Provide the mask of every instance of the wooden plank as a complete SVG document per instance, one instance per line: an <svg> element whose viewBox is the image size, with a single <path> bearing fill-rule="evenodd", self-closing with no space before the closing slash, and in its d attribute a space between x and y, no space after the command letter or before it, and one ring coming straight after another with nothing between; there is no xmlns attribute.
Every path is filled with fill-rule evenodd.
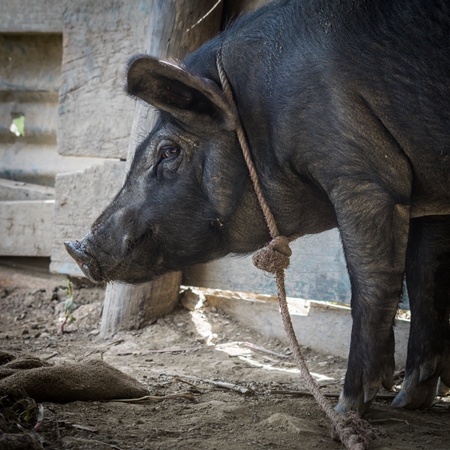
<svg viewBox="0 0 450 450"><path fill-rule="evenodd" d="M0 201L8 201L31 200L53 200L55 196L55 191L53 187L44 186L4 179L0 179Z"/></svg>
<svg viewBox="0 0 450 450"><path fill-rule="evenodd" d="M62 35L44 33L40 35L20 34L6 34L0 35L0 106L0 177L11 178L19 180L50 185L54 183L53 159L59 157L56 146L56 124L59 80L62 52ZM10 131L12 119L23 115L25 136L21 135L17 136Z"/></svg>
<svg viewBox="0 0 450 450"><path fill-rule="evenodd" d="M33 256L46 257L50 256L51 252L53 237L53 230L54 200L38 200L34 201L0 201L0 234L2 237L0 240L0 255L5 256Z"/></svg>
<svg viewBox="0 0 450 450"><path fill-rule="evenodd" d="M99 161L91 158L65 158L58 154L57 143L58 91L59 87L62 56L62 35L44 33L39 35L29 34L0 34L0 108L0 177L10 178L53 186L56 173L70 170L80 170ZM18 116L24 116L25 136L17 136L10 131L12 119ZM22 11L21 16L27 15L27 11Z"/></svg>
<svg viewBox="0 0 450 450"><path fill-rule="evenodd" d="M49 101L58 102L57 94L59 87L60 74L62 57L62 34L39 34L41 35L21 34L0 34L0 91L17 92L33 92L41 94L52 93L55 95L43 99ZM27 15L22 12L22 16Z"/></svg>
<svg viewBox="0 0 450 450"><path fill-rule="evenodd" d="M5 178L12 178L26 182L50 186L54 185L55 176L59 173L71 170L81 170L95 164L99 164L104 160L97 158L87 158L65 157L58 154L56 145L50 145L24 144L19 140L12 144L0 143L0 177Z"/></svg>
<svg viewBox="0 0 450 450"><path fill-rule="evenodd" d="M128 58L135 53L143 52L145 48L144 38L152 3L150 0L108 0L95 2L88 0L71 2L64 14L65 31L64 36L58 126L59 152L64 155L85 156L126 159L135 102L126 96L123 90L124 70Z"/></svg>
<svg viewBox="0 0 450 450"><path fill-rule="evenodd" d="M71 0L5 0L1 2L0 33L61 33L63 30L63 22L62 18L63 12L66 6Z"/></svg>

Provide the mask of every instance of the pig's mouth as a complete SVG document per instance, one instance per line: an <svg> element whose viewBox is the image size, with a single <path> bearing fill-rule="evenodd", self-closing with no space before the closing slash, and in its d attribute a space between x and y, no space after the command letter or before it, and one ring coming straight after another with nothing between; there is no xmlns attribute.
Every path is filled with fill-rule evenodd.
<svg viewBox="0 0 450 450"><path fill-rule="evenodd" d="M90 279L95 282L99 282L104 280L99 266L96 260L86 249L84 244L78 241L65 241L64 244L67 251L70 255L76 262L84 274Z"/></svg>

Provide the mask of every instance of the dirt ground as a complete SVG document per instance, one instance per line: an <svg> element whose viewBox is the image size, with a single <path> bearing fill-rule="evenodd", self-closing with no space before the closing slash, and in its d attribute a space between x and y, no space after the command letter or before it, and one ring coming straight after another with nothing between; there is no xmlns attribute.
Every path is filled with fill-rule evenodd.
<svg viewBox="0 0 450 450"><path fill-rule="evenodd" d="M22 430L35 435L45 449L210 449L341 449L343 445L330 439L329 424L312 397L291 393L306 390L286 343L262 335L207 305L196 311L189 311L180 305L174 313L141 330L118 334L106 341L98 336L103 294L102 288L75 285L75 322L65 327L65 334L60 334L66 295L64 278L50 275L44 270L23 270L0 265L0 349L21 354L30 354L57 365L94 358L101 359L143 383L154 398L141 403L106 402L42 403L43 420L38 431L30 431L34 424L9 424L18 434ZM450 401L440 397L438 405L426 411L407 411L390 409L388 400L377 400L366 417L375 432L373 449L450 449ZM345 360L304 349L310 369L324 392L338 395L345 372ZM236 391L223 386L218 382L236 385Z"/></svg>

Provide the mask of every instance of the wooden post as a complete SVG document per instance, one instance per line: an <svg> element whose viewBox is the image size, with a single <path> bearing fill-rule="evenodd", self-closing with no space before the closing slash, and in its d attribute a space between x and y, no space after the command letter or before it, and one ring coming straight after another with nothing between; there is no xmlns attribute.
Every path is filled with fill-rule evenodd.
<svg viewBox="0 0 450 450"><path fill-rule="evenodd" d="M147 53L162 58L182 58L188 53L199 47L202 43L211 38L220 30L222 3L215 0L153 0L150 4L150 20L147 31ZM151 282L136 286L113 283L107 286L100 330L101 337L107 337L121 330L137 329L153 322L160 317L172 311L178 300L181 277L181 272L167 274ZM153 111L138 102L135 111L127 160L130 166L136 146L142 134L151 130L154 124L156 115Z"/></svg>

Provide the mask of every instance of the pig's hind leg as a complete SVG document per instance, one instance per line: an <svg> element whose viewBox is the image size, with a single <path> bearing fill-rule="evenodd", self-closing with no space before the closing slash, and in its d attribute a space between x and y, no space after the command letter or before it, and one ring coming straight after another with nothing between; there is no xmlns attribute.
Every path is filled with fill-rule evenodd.
<svg viewBox="0 0 450 450"><path fill-rule="evenodd" d="M435 399L439 378L445 385L450 386L450 328L449 324L450 306L450 216L429 216L411 220L410 232L408 243L406 267L406 279L412 317L405 377L401 391L393 401L392 406L400 408L426 408L432 405Z"/></svg>

